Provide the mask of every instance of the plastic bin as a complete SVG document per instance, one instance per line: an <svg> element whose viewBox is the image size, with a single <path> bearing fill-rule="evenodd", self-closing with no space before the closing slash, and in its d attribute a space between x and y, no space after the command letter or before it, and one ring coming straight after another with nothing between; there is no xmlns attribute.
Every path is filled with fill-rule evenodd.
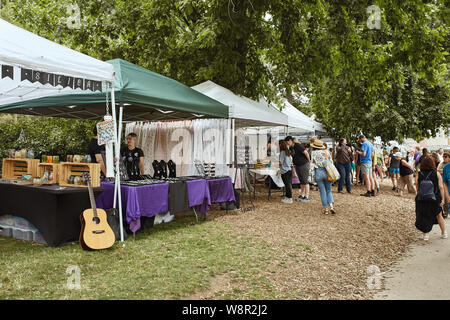
<svg viewBox="0 0 450 320"><path fill-rule="evenodd" d="M5 226L10 226L10 227L14 226L15 221L13 216L11 215L0 215L0 225Z"/></svg>
<svg viewBox="0 0 450 320"><path fill-rule="evenodd" d="M24 230L28 230L30 224L29 224L28 220L25 219L20 217L14 216L14 227L20 229Z"/></svg>
<svg viewBox="0 0 450 320"><path fill-rule="evenodd" d="M33 241L39 243L47 245L45 244L47 244L41 233L38 231L34 232L33 233Z"/></svg>
<svg viewBox="0 0 450 320"><path fill-rule="evenodd" d="M12 235L12 228L11 228L7 226L0 226L0 236L2 236L11 237Z"/></svg>
<svg viewBox="0 0 450 320"><path fill-rule="evenodd" d="M14 228L12 231L13 237L17 239L29 241L32 241L33 239L33 232L29 230L17 229L19 228Z"/></svg>

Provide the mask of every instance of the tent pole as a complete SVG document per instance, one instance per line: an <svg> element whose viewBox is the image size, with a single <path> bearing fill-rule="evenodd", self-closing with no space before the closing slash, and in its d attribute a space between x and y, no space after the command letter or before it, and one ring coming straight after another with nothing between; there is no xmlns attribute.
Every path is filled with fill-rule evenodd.
<svg viewBox="0 0 450 320"><path fill-rule="evenodd" d="M118 160L117 153L117 149L120 149L120 141L116 140L114 151L114 158L117 159L117 160L114 164L116 167L115 173L116 172L114 187L114 191L113 208L116 209L117 205L117 196L118 192L117 175L118 172L117 167ZM113 89L111 93L112 109L112 114L114 121L114 134L117 139L118 136L117 125L117 121L115 105L115 94Z"/></svg>
<svg viewBox="0 0 450 320"><path fill-rule="evenodd" d="M231 163L234 164L234 152L235 146L234 148L235 138L235 119L233 118L231 122L231 131L232 129L231 136Z"/></svg>
<svg viewBox="0 0 450 320"><path fill-rule="evenodd" d="M124 240L124 237L122 209L120 181L119 163L120 155L120 145L122 128L123 108L123 104L124 103L120 102L119 117L118 141L118 147L116 153L118 161L117 162L117 170L118 194L119 216L120 226L120 230L121 242L125 241Z"/></svg>

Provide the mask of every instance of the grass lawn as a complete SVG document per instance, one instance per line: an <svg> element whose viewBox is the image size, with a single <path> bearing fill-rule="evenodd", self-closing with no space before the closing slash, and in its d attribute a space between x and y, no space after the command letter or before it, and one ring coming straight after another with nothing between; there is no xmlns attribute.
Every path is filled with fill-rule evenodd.
<svg viewBox="0 0 450 320"><path fill-rule="evenodd" d="M270 298L271 286L259 272L275 253L267 243L233 235L215 221L195 223L192 214L178 217L171 223L161 224L130 237L124 247L118 242L109 250L94 252L82 251L77 243L56 248L52 248L34 243L2 237L0 241L0 299L175 299L187 297L196 291L209 289L211 277L226 273L231 274L236 287L223 298L233 298L242 297L243 293L239 288L245 285L246 291L245 295L252 298ZM77 265L81 271L81 290L67 288L67 280L70 275L66 271L69 265Z"/></svg>

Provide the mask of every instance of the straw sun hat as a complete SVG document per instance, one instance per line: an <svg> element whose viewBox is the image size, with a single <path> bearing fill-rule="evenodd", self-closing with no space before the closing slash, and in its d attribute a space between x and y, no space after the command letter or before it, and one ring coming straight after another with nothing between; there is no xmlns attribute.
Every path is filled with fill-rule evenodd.
<svg viewBox="0 0 450 320"><path fill-rule="evenodd" d="M315 140L311 143L311 147L315 149L326 149L326 147L325 147L323 142L322 141L318 139L313 139Z"/></svg>

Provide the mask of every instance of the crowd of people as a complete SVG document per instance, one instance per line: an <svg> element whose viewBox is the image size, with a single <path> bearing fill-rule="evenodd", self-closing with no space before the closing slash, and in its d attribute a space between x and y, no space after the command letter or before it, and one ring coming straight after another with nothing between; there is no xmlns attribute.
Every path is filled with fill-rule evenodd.
<svg viewBox="0 0 450 320"><path fill-rule="evenodd" d="M446 152L442 149L432 154L425 148L409 149L404 155L398 147L392 148L389 153L383 154L383 151L374 147L373 143L361 133L355 145L347 144L346 139L340 139L335 148L328 148L325 142L313 137L308 144L302 144L295 138L288 136L280 142L280 171L285 187L285 196L281 201L285 203L293 203L292 174L297 175L300 183L300 190L296 201L305 202L310 202L310 188L315 186L319 191L323 214L336 214L336 210L332 190L333 184L337 186L337 193L344 193L344 185L347 193L352 193L352 185L363 185L366 191L360 196L369 197L376 197L381 195L380 182L390 178L392 185L392 190L397 196L402 197L406 188L409 193L415 196L416 212L416 220L415 225L423 234L423 239L428 241L430 232L434 224L439 224L442 238L448 238L443 219L448 217L450 198L450 152ZM334 170L339 172L339 179L335 182L330 174Z"/></svg>

